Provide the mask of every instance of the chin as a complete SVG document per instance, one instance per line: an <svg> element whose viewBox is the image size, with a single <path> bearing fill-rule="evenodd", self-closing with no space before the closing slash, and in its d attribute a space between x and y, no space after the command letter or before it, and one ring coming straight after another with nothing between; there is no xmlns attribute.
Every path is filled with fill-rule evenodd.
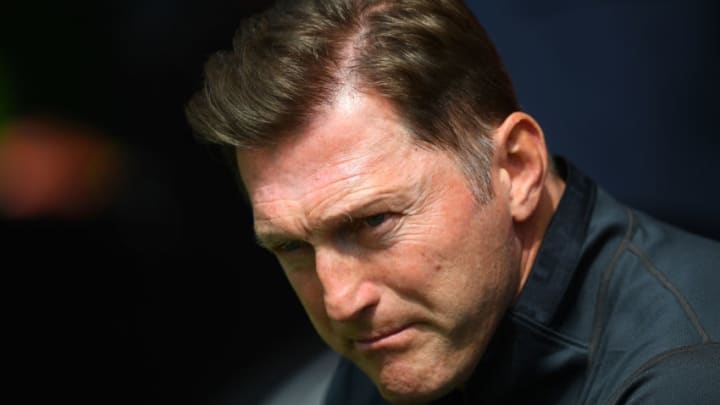
<svg viewBox="0 0 720 405"><path fill-rule="evenodd" d="M453 390L453 384L445 384L426 381L421 381L418 385L418 381L402 381L405 380L401 378L384 384L378 384L378 389L383 398L390 403L400 405L404 405L425 404L441 397Z"/></svg>
<svg viewBox="0 0 720 405"><path fill-rule="evenodd" d="M409 405L426 403L444 396L463 383L464 378L469 372L448 367L452 362L437 366L418 366L420 362L413 364L387 364L380 372L374 382L384 399L391 403L401 405Z"/></svg>

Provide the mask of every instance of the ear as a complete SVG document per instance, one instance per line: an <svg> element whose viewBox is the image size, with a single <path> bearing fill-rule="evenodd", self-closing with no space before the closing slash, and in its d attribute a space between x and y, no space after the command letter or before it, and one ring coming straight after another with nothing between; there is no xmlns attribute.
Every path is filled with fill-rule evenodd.
<svg viewBox="0 0 720 405"><path fill-rule="evenodd" d="M511 215L515 222L522 222L531 217L538 207L544 186L549 167L548 154L542 129L532 117L522 112L515 112L508 116L504 122L497 128L494 134L496 146L496 162L499 166L501 183L504 184L509 201Z"/></svg>

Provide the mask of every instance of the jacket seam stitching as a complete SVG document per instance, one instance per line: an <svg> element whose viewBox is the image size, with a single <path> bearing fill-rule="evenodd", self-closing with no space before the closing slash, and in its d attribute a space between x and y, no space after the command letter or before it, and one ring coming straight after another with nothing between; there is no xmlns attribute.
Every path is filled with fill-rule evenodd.
<svg viewBox="0 0 720 405"><path fill-rule="evenodd" d="M701 338L701 343L707 343L712 340L703 327L696 313L684 296L665 275L661 273L657 267L639 248L632 244L628 245L628 251L638 257L641 261L645 270L661 284L665 288L670 292L681 307Z"/></svg>
<svg viewBox="0 0 720 405"><path fill-rule="evenodd" d="M618 262L623 253L627 250L631 238L635 230L635 217L633 213L630 209L626 208L626 213L628 222L627 229L623 238L607 268L603 271L600 288L597 294L594 319L592 329L592 335L589 348L588 364L589 374L579 403L585 403L589 394L590 388L597 372L597 367L594 360L597 354L598 345L600 344L600 337L604 329L605 307L605 302L609 285Z"/></svg>

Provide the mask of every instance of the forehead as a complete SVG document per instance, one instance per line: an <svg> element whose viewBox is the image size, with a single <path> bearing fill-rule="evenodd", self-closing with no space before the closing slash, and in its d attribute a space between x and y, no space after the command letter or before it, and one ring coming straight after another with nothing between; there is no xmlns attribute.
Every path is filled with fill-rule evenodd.
<svg viewBox="0 0 720 405"><path fill-rule="evenodd" d="M239 150L236 155L242 179L254 205L272 201L295 201L317 192L340 187L360 187L383 175L412 159L412 150L417 149L408 133L398 121L389 103L378 97L359 95L343 95L336 103L321 114L306 128L296 133L290 134L278 144L270 147L253 150Z"/></svg>

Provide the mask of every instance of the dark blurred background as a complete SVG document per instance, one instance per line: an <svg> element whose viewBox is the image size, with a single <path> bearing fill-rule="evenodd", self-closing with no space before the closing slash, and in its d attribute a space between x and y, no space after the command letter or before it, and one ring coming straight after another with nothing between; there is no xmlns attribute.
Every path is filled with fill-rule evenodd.
<svg viewBox="0 0 720 405"><path fill-rule="evenodd" d="M292 362L312 353L319 344L293 294L271 257L254 245L248 209L235 186L233 175L216 148L196 142L184 120L183 105L201 83L203 63L214 50L227 49L240 19L269 5L269 1L196 1L132 0L120 2L90 1L32 1L3 3L0 31L0 256L6 301L5 349L11 377L7 397L22 398L12 403L31 404L60 399L101 404L209 404L250 403L247 385L262 386L268 367L288 371ZM720 240L718 137L715 132L720 102L718 4L710 0L476 1L469 2L497 45L515 81L522 105L544 126L550 149L571 159L619 199L694 232Z"/></svg>

